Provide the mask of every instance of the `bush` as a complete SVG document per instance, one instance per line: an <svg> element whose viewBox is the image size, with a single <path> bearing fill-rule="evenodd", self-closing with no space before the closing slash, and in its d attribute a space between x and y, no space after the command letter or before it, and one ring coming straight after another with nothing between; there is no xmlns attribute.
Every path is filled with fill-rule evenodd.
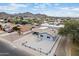
<svg viewBox="0 0 79 59"><path fill-rule="evenodd" d="M25 24L24 25L29 23L25 20L23 20L22 19L21 24Z"/></svg>

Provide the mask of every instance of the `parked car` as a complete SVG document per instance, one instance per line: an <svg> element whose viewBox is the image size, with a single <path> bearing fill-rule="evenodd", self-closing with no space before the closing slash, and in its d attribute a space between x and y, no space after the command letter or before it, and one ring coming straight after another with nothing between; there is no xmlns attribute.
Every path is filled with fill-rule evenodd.
<svg viewBox="0 0 79 59"><path fill-rule="evenodd" d="M11 28L6 28L3 30L9 33L13 32L13 29Z"/></svg>
<svg viewBox="0 0 79 59"><path fill-rule="evenodd" d="M12 26L11 28L9 25L4 25L3 28L4 31L9 33L13 32Z"/></svg>

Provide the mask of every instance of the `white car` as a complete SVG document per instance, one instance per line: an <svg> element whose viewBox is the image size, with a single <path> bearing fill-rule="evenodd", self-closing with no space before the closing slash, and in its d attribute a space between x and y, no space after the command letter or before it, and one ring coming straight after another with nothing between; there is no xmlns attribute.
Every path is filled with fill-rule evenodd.
<svg viewBox="0 0 79 59"><path fill-rule="evenodd" d="M12 28L6 28L3 30L9 33L13 32Z"/></svg>

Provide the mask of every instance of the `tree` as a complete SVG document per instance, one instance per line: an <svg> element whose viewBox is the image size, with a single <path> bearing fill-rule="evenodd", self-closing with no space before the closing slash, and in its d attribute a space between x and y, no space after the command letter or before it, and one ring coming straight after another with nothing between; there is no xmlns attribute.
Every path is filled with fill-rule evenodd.
<svg viewBox="0 0 79 59"><path fill-rule="evenodd" d="M70 37L68 38L72 39L72 40L74 44L75 40L79 41L79 21L77 20L68 20L64 22L64 28L60 28L59 31L58 35L59 34L63 36Z"/></svg>
<svg viewBox="0 0 79 59"><path fill-rule="evenodd" d="M33 19L27 19L29 24L34 24L34 23Z"/></svg>
<svg viewBox="0 0 79 59"><path fill-rule="evenodd" d="M12 28L14 31L17 31L21 29L17 27L19 26L16 26Z"/></svg>
<svg viewBox="0 0 79 59"><path fill-rule="evenodd" d="M23 18L24 17L20 16L20 19L23 20Z"/></svg>
<svg viewBox="0 0 79 59"><path fill-rule="evenodd" d="M22 23L23 25L28 24L28 21L25 19L21 21L21 25Z"/></svg>
<svg viewBox="0 0 79 59"><path fill-rule="evenodd" d="M1 24L0 26L0 30L2 30L3 29Z"/></svg>

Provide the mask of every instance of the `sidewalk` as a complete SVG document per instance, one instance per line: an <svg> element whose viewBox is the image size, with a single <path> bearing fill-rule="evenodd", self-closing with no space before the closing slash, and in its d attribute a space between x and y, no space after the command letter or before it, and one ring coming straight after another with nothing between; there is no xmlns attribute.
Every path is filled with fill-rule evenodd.
<svg viewBox="0 0 79 59"><path fill-rule="evenodd" d="M66 48L66 56L71 56L71 46L70 48L71 44L70 39L67 39L66 46L65 50Z"/></svg>
<svg viewBox="0 0 79 59"><path fill-rule="evenodd" d="M53 57L55 53L59 43L61 39L61 37L59 37L57 41L56 42L56 43L51 52L49 55L49 56L53 55Z"/></svg>
<svg viewBox="0 0 79 59"><path fill-rule="evenodd" d="M1 36L5 36L10 35L18 32L6 33L6 32L0 35Z"/></svg>

